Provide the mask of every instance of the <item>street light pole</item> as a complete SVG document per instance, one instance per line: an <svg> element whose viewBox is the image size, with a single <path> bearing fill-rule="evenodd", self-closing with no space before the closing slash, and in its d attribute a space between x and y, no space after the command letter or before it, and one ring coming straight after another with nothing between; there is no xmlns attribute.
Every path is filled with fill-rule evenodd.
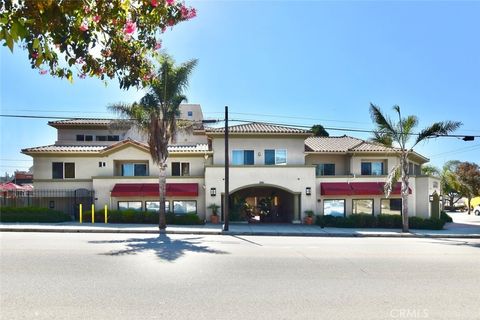
<svg viewBox="0 0 480 320"><path fill-rule="evenodd" d="M228 106L225 106L225 182L224 205L224 218L223 231L228 231L229 229L229 143L228 145L229 138L228 133L229 135L228 128Z"/></svg>

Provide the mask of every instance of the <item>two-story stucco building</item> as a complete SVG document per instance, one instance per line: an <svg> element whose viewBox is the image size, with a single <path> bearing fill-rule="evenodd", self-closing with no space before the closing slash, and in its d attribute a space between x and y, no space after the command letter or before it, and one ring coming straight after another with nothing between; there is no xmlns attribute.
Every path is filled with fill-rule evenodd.
<svg viewBox="0 0 480 320"><path fill-rule="evenodd" d="M230 190L232 219L271 222L301 222L307 210L326 215L345 215L361 213L377 214L400 214L401 204L399 188L395 188L388 200L384 195L383 186L387 173L398 161L399 151L349 136L331 137L312 137L310 131L295 128L262 123L249 123L229 127ZM48 122L58 133L57 141L52 145L24 149L22 152L33 157L34 184L35 190L93 190L95 194L94 202L97 208L106 205L113 209L155 210L158 206L158 168L152 161L145 141L135 128L112 125L113 121L102 119L77 119ZM198 124L193 131L178 133L169 148L167 187L167 209L177 214L192 212L207 220L211 214L210 205L216 204L223 208L225 151L224 128L205 128ZM410 153L410 179L409 214L413 216L428 217L432 214L428 196L435 192L440 193L438 179L420 175L420 167L429 160L418 153ZM181 118L201 123L203 117L200 105L186 104L181 107Z"/></svg>

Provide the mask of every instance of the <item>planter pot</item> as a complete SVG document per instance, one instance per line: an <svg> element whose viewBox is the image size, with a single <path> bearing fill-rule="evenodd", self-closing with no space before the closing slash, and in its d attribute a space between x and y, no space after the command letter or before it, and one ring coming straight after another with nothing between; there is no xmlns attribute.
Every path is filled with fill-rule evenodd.
<svg viewBox="0 0 480 320"><path fill-rule="evenodd" d="M313 217L307 217L309 216L305 217L305 224L310 225L314 224L313 223Z"/></svg>
<svg viewBox="0 0 480 320"><path fill-rule="evenodd" d="M217 215L211 215L211 223L214 224L218 224L219 222L219 216Z"/></svg>

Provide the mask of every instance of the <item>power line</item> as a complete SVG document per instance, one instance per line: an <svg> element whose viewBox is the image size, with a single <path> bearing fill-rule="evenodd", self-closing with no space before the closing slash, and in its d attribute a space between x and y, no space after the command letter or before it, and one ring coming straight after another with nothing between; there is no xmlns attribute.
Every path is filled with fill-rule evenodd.
<svg viewBox="0 0 480 320"><path fill-rule="evenodd" d="M0 114L0 117L19 118L42 119L50 119L73 120L98 120L98 118L74 117L45 116L31 115L22 115L4 114ZM354 132L373 133L376 131L374 130L351 128L327 127L323 127L327 130ZM451 134L444 135L436 135L431 138L444 137L465 138L467 137L480 138L480 135ZM306 128L311 129L311 126L309 126L298 124L291 124L271 122L262 122L261 123L272 125L287 126L291 127ZM236 119L231 119L231 121L236 122L259 122L258 120ZM102 118L102 120L127 120L129 119L109 118ZM209 121L218 122L222 122L222 119L213 119ZM409 135L419 135L419 133L412 133ZM186 119L178 119L181 120L186 120L190 121L192 120ZM191 121L194 122L200 122L202 121Z"/></svg>

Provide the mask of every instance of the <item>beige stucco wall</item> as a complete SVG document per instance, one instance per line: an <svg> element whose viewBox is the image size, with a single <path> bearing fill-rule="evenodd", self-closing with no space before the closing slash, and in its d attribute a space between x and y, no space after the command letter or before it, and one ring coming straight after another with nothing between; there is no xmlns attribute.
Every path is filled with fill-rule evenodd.
<svg viewBox="0 0 480 320"><path fill-rule="evenodd" d="M287 149L287 165L302 165L305 163L304 146L304 137L271 137L245 137L233 135L229 137L230 162L232 158L232 152L235 150L254 150L254 165L264 165L264 153L265 149ZM214 158L213 163L216 165L223 165L225 162L225 150L224 139L220 137L215 137L212 141L212 147L214 154Z"/></svg>
<svg viewBox="0 0 480 320"><path fill-rule="evenodd" d="M395 165L399 163L399 158L395 156L370 155L355 155L351 157L350 166L350 170L351 174L357 175L361 175L361 162L366 161L384 161L386 164L384 168L386 169L385 174L388 174Z"/></svg>
<svg viewBox="0 0 480 320"><path fill-rule="evenodd" d="M119 142L117 141L95 141L95 135L118 135L121 142L125 137L125 130L119 130L97 129L75 129L66 128L64 129L58 129L57 134L57 140L54 144L65 145L109 145ZM93 141L76 141L76 134L93 135Z"/></svg>
<svg viewBox="0 0 480 320"><path fill-rule="evenodd" d="M150 157L149 153L141 149L131 146L113 153L101 155L71 155L48 157L50 156L35 156L33 163L33 171L35 179L52 179L52 162L75 162L75 179L89 179L93 176L115 176L115 161L138 161L143 163L146 159L148 161L149 175L154 176L158 176L159 172L158 166L154 164ZM190 162L190 176L203 176L205 163L211 164L212 158L206 160L202 154L194 155L172 154L167 161L167 175L171 177L171 162ZM105 162L105 167L99 167L99 162Z"/></svg>
<svg viewBox="0 0 480 320"><path fill-rule="evenodd" d="M230 181L229 188L231 193L246 187L255 186L271 186L281 188L295 194L300 194L300 213L303 220L305 210L315 210L316 202L314 195L316 194L315 171L315 166L244 166L242 167L230 167ZM221 195L225 192L224 183L224 167L220 166L207 166L205 170L205 177L206 202L207 206L213 203L221 206ZM216 188L217 195L212 197L209 192L211 188ZM305 193L306 187L310 187L313 195L307 196Z"/></svg>
<svg viewBox="0 0 480 320"><path fill-rule="evenodd" d="M349 174L349 167L350 157L346 155L332 154L307 154L305 158L305 162L307 165L311 165L331 163L335 163L335 175L345 175Z"/></svg>
<svg viewBox="0 0 480 320"><path fill-rule="evenodd" d="M416 190L418 190L417 194L416 203L416 210L419 216L423 218L429 218L431 215L431 206L429 200L429 196L435 192L439 195L441 194L440 183L440 179L434 177L424 176L418 176L414 178L416 186Z"/></svg>

